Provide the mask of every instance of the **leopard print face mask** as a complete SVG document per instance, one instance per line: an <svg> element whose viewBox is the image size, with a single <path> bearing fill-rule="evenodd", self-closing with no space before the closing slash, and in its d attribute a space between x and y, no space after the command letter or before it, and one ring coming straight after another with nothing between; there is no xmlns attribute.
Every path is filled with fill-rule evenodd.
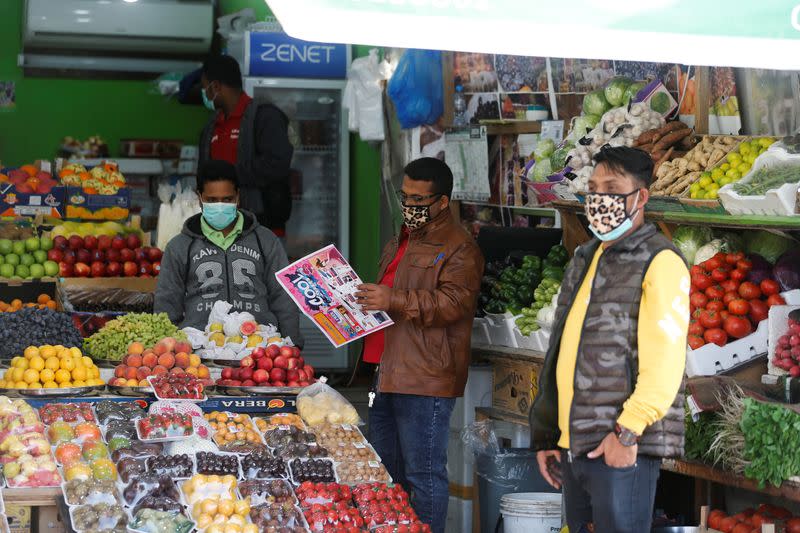
<svg viewBox="0 0 800 533"><path fill-rule="evenodd" d="M626 194L606 193L590 193L586 195L585 206L585 212L590 224L590 228L597 238L604 241L616 240L627 232L632 226L632 220L636 215L636 211L628 215L626 204L627 197L637 194L634 204L638 202L639 190Z"/></svg>
<svg viewBox="0 0 800 533"><path fill-rule="evenodd" d="M430 206L412 206L402 205L405 226L411 231L418 229L428 223L432 220L430 213Z"/></svg>

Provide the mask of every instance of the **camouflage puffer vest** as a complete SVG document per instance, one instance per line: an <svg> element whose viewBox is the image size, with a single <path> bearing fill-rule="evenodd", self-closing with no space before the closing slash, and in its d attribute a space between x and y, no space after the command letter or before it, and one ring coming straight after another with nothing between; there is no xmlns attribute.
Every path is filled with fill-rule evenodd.
<svg viewBox="0 0 800 533"><path fill-rule="evenodd" d="M613 432L624 403L633 392L638 374L638 321L643 279L652 260L662 250L672 250L680 255L670 241L659 233L653 225L645 224L634 233L605 250L600 259L592 285L591 296L580 340L574 384L574 394L570 418L570 451L577 456L584 455L594 449L608 433ZM556 364L565 320L600 242L596 239L577 250L566 273L558 303L554 328L547 356L540 376L539 391L531 411L532 445L534 449L555 449L559 437L557 407ZM683 385L666 417L646 429L640 440L638 453L658 457L678 457L683 455L684 435Z"/></svg>

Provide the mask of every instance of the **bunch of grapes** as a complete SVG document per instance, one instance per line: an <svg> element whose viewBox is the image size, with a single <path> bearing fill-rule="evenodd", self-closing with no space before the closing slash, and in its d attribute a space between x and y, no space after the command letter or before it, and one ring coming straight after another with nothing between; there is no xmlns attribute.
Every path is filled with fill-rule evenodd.
<svg viewBox="0 0 800 533"><path fill-rule="evenodd" d="M83 340L68 314L49 309L23 308L13 313L0 313L0 357L8 358L22 354L26 347L30 346L51 345L58 345L81 348Z"/></svg>
<svg viewBox="0 0 800 533"><path fill-rule="evenodd" d="M121 360L127 353L128 346L133 342L140 342L146 347L151 347L159 340L165 337L173 337L179 340L186 340L185 335L171 322L165 313L154 314L138 313L130 313L108 322L104 327L84 341L84 350L90 357L116 361Z"/></svg>

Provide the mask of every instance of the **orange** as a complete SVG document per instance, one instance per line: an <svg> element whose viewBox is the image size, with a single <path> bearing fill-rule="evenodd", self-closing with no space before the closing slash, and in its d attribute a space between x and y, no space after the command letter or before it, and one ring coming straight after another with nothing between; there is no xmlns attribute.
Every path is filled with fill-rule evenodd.
<svg viewBox="0 0 800 533"><path fill-rule="evenodd" d="M61 360L60 367L62 369L71 372L75 367L75 360L70 357L65 357L65 358Z"/></svg>
<svg viewBox="0 0 800 533"><path fill-rule="evenodd" d="M84 381L78 380L74 380L71 386L76 387L84 387L87 385Z"/></svg>
<svg viewBox="0 0 800 533"><path fill-rule="evenodd" d="M45 368L54 371L58 370L60 367L60 362L58 358L54 356L53 356L46 358L45 364Z"/></svg>
<svg viewBox="0 0 800 533"><path fill-rule="evenodd" d="M71 347L70 349L69 347L70 352L73 357L82 357L83 354L82 353L79 348L75 347Z"/></svg>
<svg viewBox="0 0 800 533"><path fill-rule="evenodd" d="M190 354L190 367L195 368L199 367L201 363L201 361L200 357L196 354Z"/></svg>
<svg viewBox="0 0 800 533"><path fill-rule="evenodd" d="M32 382L34 383L30 383L28 386L29 389L39 389L43 388L42 384L38 382Z"/></svg>
<svg viewBox="0 0 800 533"><path fill-rule="evenodd" d="M24 358L20 358L17 363L17 368L19 368L23 370L25 370L29 368L29 362L28 360Z"/></svg>
<svg viewBox="0 0 800 533"><path fill-rule="evenodd" d="M56 382L52 381L48 381L43 384L43 388L58 388L58 384Z"/></svg>
<svg viewBox="0 0 800 533"><path fill-rule="evenodd" d="M71 374L73 381L78 382L85 382L87 378L87 370L82 367L77 367L72 370Z"/></svg>
<svg viewBox="0 0 800 533"><path fill-rule="evenodd" d="M26 382L24 381L17 381L12 388L21 389L27 389L28 387Z"/></svg>
<svg viewBox="0 0 800 533"><path fill-rule="evenodd" d="M11 370L11 380L15 382L22 382L25 370L25 369L20 368L18 367Z"/></svg>
<svg viewBox="0 0 800 533"><path fill-rule="evenodd" d="M64 360L62 359L71 358L72 356L70 350L62 347L58 352L58 358Z"/></svg>
<svg viewBox="0 0 800 533"><path fill-rule="evenodd" d="M25 171L28 175L32 177L37 175L36 174L38 173L38 169L34 165L30 164L20 166L19 169Z"/></svg>
<svg viewBox="0 0 800 533"><path fill-rule="evenodd" d="M84 357L81 357L82 364L86 369L91 368L95 365L94 364L91 358L87 356L82 356Z"/></svg>
<svg viewBox="0 0 800 533"><path fill-rule="evenodd" d="M37 355L32 358L29 363L29 367L34 370L39 371L45 368L45 360L41 357Z"/></svg>
<svg viewBox="0 0 800 533"><path fill-rule="evenodd" d="M39 356L39 349L34 346L30 346L25 349L24 354L23 354L26 359L30 359L35 356Z"/></svg>
<svg viewBox="0 0 800 533"><path fill-rule="evenodd" d="M39 374L40 381L44 383L48 382L49 381L54 381L55 377L55 374L53 370L46 368L42 370L41 370Z"/></svg>
<svg viewBox="0 0 800 533"><path fill-rule="evenodd" d="M47 345L39 348L40 356L45 359L49 359L49 358L57 356L57 352L53 346Z"/></svg>
<svg viewBox="0 0 800 533"><path fill-rule="evenodd" d="M100 377L100 373L99 368L95 367L97 366L93 366L87 370L88 376L91 379L99 379Z"/></svg>
<svg viewBox="0 0 800 533"><path fill-rule="evenodd" d="M68 383L71 378L70 372L64 369L61 369L55 372L55 381L60 384Z"/></svg>

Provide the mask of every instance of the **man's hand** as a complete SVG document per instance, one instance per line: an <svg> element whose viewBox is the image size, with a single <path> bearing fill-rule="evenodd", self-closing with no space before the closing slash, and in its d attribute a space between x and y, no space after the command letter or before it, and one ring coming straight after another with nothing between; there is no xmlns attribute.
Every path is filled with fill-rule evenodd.
<svg viewBox="0 0 800 533"><path fill-rule="evenodd" d="M357 287L358 291L355 295L358 302L364 311L388 311L391 301L392 289L384 285L370 284L363 284Z"/></svg>
<svg viewBox="0 0 800 533"><path fill-rule="evenodd" d="M560 450L545 450L541 451L538 451L536 456L540 472L545 480L556 490L560 490L562 481L560 476L554 470L560 471L560 465L562 453Z"/></svg>
<svg viewBox="0 0 800 533"><path fill-rule="evenodd" d="M588 454L588 458L595 459L603 456L606 465L612 468L625 468L635 465L638 452L638 445L626 447L621 444L614 432L608 434L597 448Z"/></svg>

